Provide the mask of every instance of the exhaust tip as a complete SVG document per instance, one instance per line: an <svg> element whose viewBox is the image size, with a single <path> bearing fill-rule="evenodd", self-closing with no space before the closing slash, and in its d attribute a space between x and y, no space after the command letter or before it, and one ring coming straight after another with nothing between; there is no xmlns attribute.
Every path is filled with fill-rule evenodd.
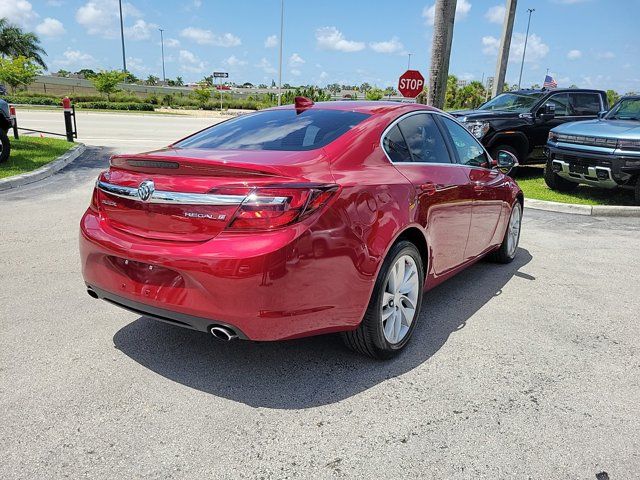
<svg viewBox="0 0 640 480"><path fill-rule="evenodd" d="M211 334L216 338L223 341L229 341L237 339L238 335L231 329L227 327L217 325L210 328Z"/></svg>
<svg viewBox="0 0 640 480"><path fill-rule="evenodd" d="M90 288L88 288L87 291L88 295L93 298L96 299L100 298L99 297L97 293Z"/></svg>

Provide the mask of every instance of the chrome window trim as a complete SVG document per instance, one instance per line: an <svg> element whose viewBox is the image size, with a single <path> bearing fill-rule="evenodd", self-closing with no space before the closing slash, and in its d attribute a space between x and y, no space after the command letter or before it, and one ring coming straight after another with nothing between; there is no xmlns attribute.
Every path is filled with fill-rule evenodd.
<svg viewBox="0 0 640 480"><path fill-rule="evenodd" d="M429 110L414 110L401 115L392 121L382 132L379 143L381 148L389 162L393 165L440 165L465 166L454 161L446 162L393 162L389 155L384 147L384 140L389 131L401 121L411 116L421 114L436 115L440 115L455 121L458 123L452 116L445 113Z"/></svg>
<svg viewBox="0 0 640 480"><path fill-rule="evenodd" d="M247 195L200 194L196 193L176 192L154 190L149 199L145 201L140 198L137 188L117 185L102 181L98 181L95 186L100 190L110 195L131 200L148 203L159 204L190 205L226 206L241 205L246 201L250 205L280 205L287 203L287 197L266 197Z"/></svg>

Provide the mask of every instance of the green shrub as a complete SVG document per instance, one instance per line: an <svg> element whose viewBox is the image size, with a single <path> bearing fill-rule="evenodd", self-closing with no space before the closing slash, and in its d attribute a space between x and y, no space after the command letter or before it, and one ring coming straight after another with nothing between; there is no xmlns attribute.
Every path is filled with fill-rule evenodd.
<svg viewBox="0 0 640 480"><path fill-rule="evenodd" d="M141 111L154 111L154 106L148 103L132 102L119 102L97 101L93 102L80 102L76 103L77 108L90 109L103 109L118 110Z"/></svg>
<svg viewBox="0 0 640 480"><path fill-rule="evenodd" d="M61 106L61 99L53 97L45 97L25 96L21 95L16 95L6 96L2 98L11 104L43 105L52 106Z"/></svg>

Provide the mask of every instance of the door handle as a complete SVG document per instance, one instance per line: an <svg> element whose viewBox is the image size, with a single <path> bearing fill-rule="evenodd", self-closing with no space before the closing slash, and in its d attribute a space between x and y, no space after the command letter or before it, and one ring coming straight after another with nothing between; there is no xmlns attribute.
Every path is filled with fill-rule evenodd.
<svg viewBox="0 0 640 480"><path fill-rule="evenodd" d="M426 194L427 195L431 195L435 194L437 190L437 186L435 183L431 182L426 182L420 185L419 184L418 190L422 193Z"/></svg>
<svg viewBox="0 0 640 480"><path fill-rule="evenodd" d="M485 187L484 184L476 183L473 188L475 192L481 192L485 191Z"/></svg>

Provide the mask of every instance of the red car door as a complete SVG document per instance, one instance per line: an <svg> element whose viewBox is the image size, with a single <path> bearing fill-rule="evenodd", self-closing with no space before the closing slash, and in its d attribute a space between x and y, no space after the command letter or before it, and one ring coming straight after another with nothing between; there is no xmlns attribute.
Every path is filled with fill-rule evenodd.
<svg viewBox="0 0 640 480"><path fill-rule="evenodd" d="M464 256L466 261L482 254L489 248L502 240L501 235L497 230L502 213L507 212L507 205L509 190L505 177L499 170L491 168L491 161L485 150L473 136L463 127L449 118L442 116L441 120L449 133L461 167L465 170L468 177L468 184L466 190L473 199L473 203L469 235Z"/></svg>
<svg viewBox="0 0 640 480"><path fill-rule="evenodd" d="M447 273L463 262L471 219L472 198L468 198L466 190L468 183L468 177L463 167L452 162L446 143L432 113L414 112L403 117L385 133L383 143L385 151L395 166L415 187L415 198L411 206L415 212L414 219L424 227L427 233L427 240L430 250L430 274L436 278Z"/></svg>

